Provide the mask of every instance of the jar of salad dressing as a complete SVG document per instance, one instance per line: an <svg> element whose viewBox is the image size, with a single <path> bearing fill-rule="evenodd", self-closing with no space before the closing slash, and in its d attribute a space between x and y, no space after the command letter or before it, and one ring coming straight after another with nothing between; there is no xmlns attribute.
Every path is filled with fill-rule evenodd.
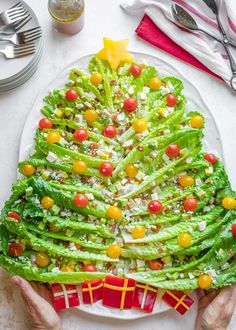
<svg viewBox="0 0 236 330"><path fill-rule="evenodd" d="M60 32L70 35L76 34L82 30L84 23L84 0L49 0L48 5L48 9L51 16L53 20L55 28Z"/></svg>

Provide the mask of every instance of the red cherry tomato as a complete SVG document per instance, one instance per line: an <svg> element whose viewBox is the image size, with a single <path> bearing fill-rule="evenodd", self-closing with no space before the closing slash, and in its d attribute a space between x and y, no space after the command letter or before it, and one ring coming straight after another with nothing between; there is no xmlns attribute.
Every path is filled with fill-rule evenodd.
<svg viewBox="0 0 236 330"><path fill-rule="evenodd" d="M187 211L193 211L197 208L198 204L198 202L195 198L191 197L189 197L185 199L184 202L184 209Z"/></svg>
<svg viewBox="0 0 236 330"><path fill-rule="evenodd" d="M142 73L142 69L140 65L136 64L133 64L130 68L130 73L135 77L141 76L139 75Z"/></svg>
<svg viewBox="0 0 236 330"><path fill-rule="evenodd" d="M82 270L85 272L96 272L97 271L97 267L96 269L95 265L91 264L86 264L88 265L84 265Z"/></svg>
<svg viewBox="0 0 236 330"><path fill-rule="evenodd" d="M8 250L8 254L12 257L17 257L22 255L23 253L23 248L21 244L17 243L11 243L9 246Z"/></svg>
<svg viewBox="0 0 236 330"><path fill-rule="evenodd" d="M103 133L104 136L110 138L114 138L116 135L116 127L115 127L111 125L107 125L104 130Z"/></svg>
<svg viewBox="0 0 236 330"><path fill-rule="evenodd" d="M205 154L204 157L205 161L206 160L213 165L217 162L217 159L215 155L213 154Z"/></svg>
<svg viewBox="0 0 236 330"><path fill-rule="evenodd" d="M21 218L19 214L15 212L8 212L7 217L16 219L19 223L21 222Z"/></svg>
<svg viewBox="0 0 236 330"><path fill-rule="evenodd" d="M177 101L177 100L176 96L172 94L168 94L166 97L167 105L169 107L174 107L176 105Z"/></svg>
<svg viewBox="0 0 236 330"><path fill-rule="evenodd" d="M87 196L88 195L77 193L74 197L74 204L78 207L83 208L87 206L89 202L89 200Z"/></svg>
<svg viewBox="0 0 236 330"><path fill-rule="evenodd" d="M74 140L80 143L81 143L86 140L88 139L88 134L86 130L82 128L78 128L74 133L73 136Z"/></svg>
<svg viewBox="0 0 236 330"><path fill-rule="evenodd" d="M161 212L163 207L161 202L160 202L157 200L152 200L152 201L148 203L148 210L149 212L154 214L159 213Z"/></svg>
<svg viewBox="0 0 236 330"><path fill-rule="evenodd" d="M172 144L167 147L165 152L167 156L171 158L174 157L178 157L180 152L180 148L179 148L178 144Z"/></svg>
<svg viewBox="0 0 236 330"><path fill-rule="evenodd" d="M164 264L161 260L156 259L154 260L149 260L148 263L149 268L153 270L159 270L163 268Z"/></svg>
<svg viewBox="0 0 236 330"><path fill-rule="evenodd" d="M53 124L51 120L45 117L46 118L42 118L39 122L38 125L41 130L46 129L51 129L53 126Z"/></svg>
<svg viewBox="0 0 236 330"><path fill-rule="evenodd" d="M133 98L127 98L124 100L123 107L127 112L131 112L135 111L136 107L137 109L138 104L137 100Z"/></svg>
<svg viewBox="0 0 236 330"><path fill-rule="evenodd" d="M233 226L231 228L233 237L236 238L236 223L231 225Z"/></svg>
<svg viewBox="0 0 236 330"><path fill-rule="evenodd" d="M113 164L108 162L105 162L101 164L99 168L99 173L104 176L111 176L113 172L114 168Z"/></svg>
<svg viewBox="0 0 236 330"><path fill-rule="evenodd" d="M65 94L67 101L75 101L78 97L78 95L76 91L72 89L68 90L67 90Z"/></svg>

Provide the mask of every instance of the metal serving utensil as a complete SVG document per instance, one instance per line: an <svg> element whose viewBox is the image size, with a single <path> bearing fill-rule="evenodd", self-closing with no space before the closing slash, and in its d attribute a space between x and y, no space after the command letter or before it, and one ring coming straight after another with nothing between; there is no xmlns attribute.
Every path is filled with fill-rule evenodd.
<svg viewBox="0 0 236 330"><path fill-rule="evenodd" d="M0 41L9 41L14 44L17 45L19 45L31 42L41 37L42 35L41 27L39 26L34 28L20 32L16 33L12 35L6 35L8 36L1 35L1 31L0 34Z"/></svg>
<svg viewBox="0 0 236 330"><path fill-rule="evenodd" d="M20 2L16 4L16 5L1 13L0 14L0 27L3 26L16 22L23 19L27 16L27 12L25 8L22 6L21 2Z"/></svg>
<svg viewBox="0 0 236 330"><path fill-rule="evenodd" d="M7 59L12 59L28 55L35 53L35 47L34 43L22 45L19 46L11 45L6 46L4 49L0 49L0 53L4 55Z"/></svg>
<svg viewBox="0 0 236 330"><path fill-rule="evenodd" d="M197 23L191 15L182 7L176 4L172 6L172 13L174 18L178 24L185 28L189 30L197 31L201 32L215 40L221 43L225 49L228 55L230 63L230 65L232 73L232 77L230 81L231 88L235 91L236 91L236 64L229 48L229 45L235 47L228 39L226 34L225 33L227 40L225 38L223 34L223 39L221 40L212 35L206 31L198 27Z"/></svg>

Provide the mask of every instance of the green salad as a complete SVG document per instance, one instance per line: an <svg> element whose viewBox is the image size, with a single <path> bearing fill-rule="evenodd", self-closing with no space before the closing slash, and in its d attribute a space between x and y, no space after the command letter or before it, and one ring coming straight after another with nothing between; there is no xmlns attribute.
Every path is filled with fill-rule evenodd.
<svg viewBox="0 0 236 330"><path fill-rule="evenodd" d="M129 277L160 288L182 290L201 288L216 288L236 282L236 200L222 162L214 155L202 151L204 123L203 115L195 110L187 113L185 109L186 99L182 93L183 85L179 78L159 76L156 68L140 63L122 63L116 71L105 61L95 56L89 62L88 73L75 69L70 71L69 81L64 88L52 90L44 99L45 104L41 110L43 117L39 122L35 137L35 150L29 158L19 164L19 171L23 175L13 186L13 193L2 210L0 229L0 266L12 274L18 274L29 280L54 283L80 283L85 280L102 278L109 274Z"/></svg>

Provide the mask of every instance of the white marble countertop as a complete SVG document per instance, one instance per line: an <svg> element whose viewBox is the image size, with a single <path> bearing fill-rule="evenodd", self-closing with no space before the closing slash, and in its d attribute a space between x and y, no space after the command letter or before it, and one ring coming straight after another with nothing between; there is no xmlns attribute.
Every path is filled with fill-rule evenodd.
<svg viewBox="0 0 236 330"><path fill-rule="evenodd" d="M235 169L236 159L236 150L235 146L236 136L236 97L224 83L152 47L137 39L134 32L140 18L126 16L119 7L120 0L86 0L86 25L80 34L70 37L58 33L53 30L47 8L47 0L36 1L26 0L36 13L43 28L45 45L44 53L37 72L28 82L16 89L0 95L0 208L10 194L11 186L16 177L16 173L19 143L22 129L26 118L39 91L49 83L62 68L74 60L84 55L95 52L102 47L102 37L106 36L115 39L130 38L129 50L145 52L165 59L182 71L184 75L188 76L201 92L215 118L221 133L227 170L234 188L236 188L236 173ZM63 312L63 330L72 329L102 330L121 329L125 330L131 327L137 330L150 330L154 329L179 330L184 328L189 330L194 329L196 310L196 305L183 318L174 311L170 311L159 315L133 321L119 321L93 317L74 310ZM23 305L18 294L10 284L7 273L1 272L0 285L0 328L7 330L27 330L28 328ZM229 328L236 328L236 323Z"/></svg>

